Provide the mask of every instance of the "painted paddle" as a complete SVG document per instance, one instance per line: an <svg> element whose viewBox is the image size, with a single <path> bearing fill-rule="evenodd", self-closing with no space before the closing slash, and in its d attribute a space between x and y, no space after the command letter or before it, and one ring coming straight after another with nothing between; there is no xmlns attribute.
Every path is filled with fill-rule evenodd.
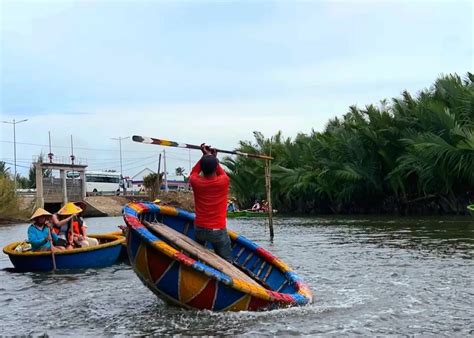
<svg viewBox="0 0 474 338"><path fill-rule="evenodd" d="M172 141L148 137L134 135L132 138L133 141L141 143L158 145L165 146L201 150L201 146ZM274 158L267 155L263 155L246 153L238 151L233 151L218 149L216 148L217 152L229 154L242 156L252 158L268 160L272 160Z"/></svg>

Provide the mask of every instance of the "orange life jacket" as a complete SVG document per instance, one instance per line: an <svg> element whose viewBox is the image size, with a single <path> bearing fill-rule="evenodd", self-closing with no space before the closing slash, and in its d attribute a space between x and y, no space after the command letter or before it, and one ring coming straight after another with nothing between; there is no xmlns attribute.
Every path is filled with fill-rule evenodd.
<svg viewBox="0 0 474 338"><path fill-rule="evenodd" d="M70 222L69 228L71 225L73 228L73 233L79 235L83 235L83 231L82 227L83 223L79 218L73 218Z"/></svg>

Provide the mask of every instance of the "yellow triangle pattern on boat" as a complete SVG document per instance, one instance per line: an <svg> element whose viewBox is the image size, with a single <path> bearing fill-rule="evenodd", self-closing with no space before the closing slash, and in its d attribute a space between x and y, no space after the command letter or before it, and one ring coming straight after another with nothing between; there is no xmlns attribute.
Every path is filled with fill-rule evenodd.
<svg viewBox="0 0 474 338"><path fill-rule="evenodd" d="M225 309L223 310L228 311L244 311L248 309L248 303L250 302L251 296L247 295L238 300L236 302Z"/></svg>
<svg viewBox="0 0 474 338"><path fill-rule="evenodd" d="M153 283L151 276L149 272L148 266L146 249L146 245L142 244L141 244L138 249L135 258L135 267L140 273L144 279L151 283Z"/></svg>
<svg viewBox="0 0 474 338"><path fill-rule="evenodd" d="M183 266L182 265L180 273L180 288L179 293L181 302L186 303L193 299L197 295L203 290L211 278L202 273L196 272L194 269Z"/></svg>

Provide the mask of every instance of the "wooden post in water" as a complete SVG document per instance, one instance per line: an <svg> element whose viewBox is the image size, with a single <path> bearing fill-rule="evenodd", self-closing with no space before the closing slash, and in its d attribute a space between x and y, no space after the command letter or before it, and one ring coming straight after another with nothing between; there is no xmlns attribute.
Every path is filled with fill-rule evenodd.
<svg viewBox="0 0 474 338"><path fill-rule="evenodd" d="M271 160L265 160L265 182L266 194L268 206L268 217L270 234L270 238L272 241L274 236L273 225L273 211L271 197Z"/></svg>

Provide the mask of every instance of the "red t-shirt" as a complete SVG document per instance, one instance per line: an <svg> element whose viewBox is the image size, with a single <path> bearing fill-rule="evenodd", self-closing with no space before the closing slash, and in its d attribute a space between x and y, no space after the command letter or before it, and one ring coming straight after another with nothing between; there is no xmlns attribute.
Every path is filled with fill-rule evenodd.
<svg viewBox="0 0 474 338"><path fill-rule="evenodd" d="M198 161L191 171L190 178L190 183L194 192L195 210L196 217L195 220L195 224L202 228L215 229L224 229L226 226L227 204L229 188L229 177L218 163L215 176L211 177L200 176L199 173L201 172L200 161Z"/></svg>

